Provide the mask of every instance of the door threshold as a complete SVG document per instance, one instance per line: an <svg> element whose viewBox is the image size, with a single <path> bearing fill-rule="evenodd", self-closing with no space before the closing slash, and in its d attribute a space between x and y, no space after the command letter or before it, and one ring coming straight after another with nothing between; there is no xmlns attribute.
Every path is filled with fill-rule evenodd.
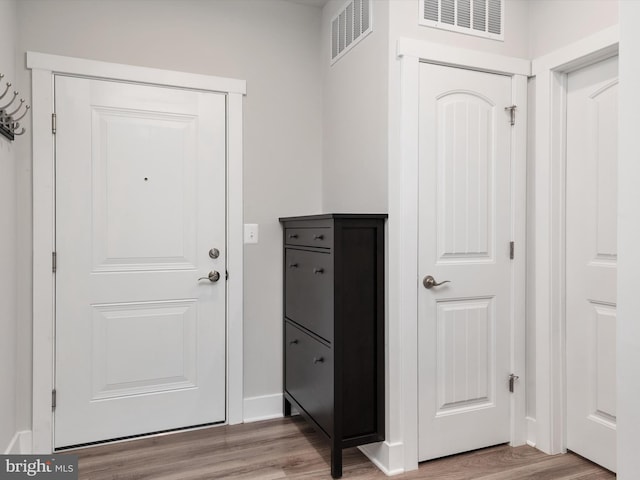
<svg viewBox="0 0 640 480"><path fill-rule="evenodd" d="M54 453L59 452L70 452L74 450L79 450L89 448L100 445L113 444L121 443L145 438L162 436L189 431L193 431L220 426L226 425L227 421L222 421L185 427L181 427L165 430L110 439L62 447L54 448Z"/></svg>

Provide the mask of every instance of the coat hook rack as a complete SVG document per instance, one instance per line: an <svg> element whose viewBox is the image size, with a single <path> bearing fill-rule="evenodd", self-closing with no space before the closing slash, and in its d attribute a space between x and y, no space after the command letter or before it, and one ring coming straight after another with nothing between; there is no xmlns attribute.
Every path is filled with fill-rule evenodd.
<svg viewBox="0 0 640 480"><path fill-rule="evenodd" d="M14 140L15 136L23 135L26 131L24 127L21 127L20 121L26 116L31 106L25 104L24 98L16 102L19 93L16 91L10 92L12 84L7 82L2 93L0 93L0 134L12 141ZM4 77L0 72L0 83Z"/></svg>

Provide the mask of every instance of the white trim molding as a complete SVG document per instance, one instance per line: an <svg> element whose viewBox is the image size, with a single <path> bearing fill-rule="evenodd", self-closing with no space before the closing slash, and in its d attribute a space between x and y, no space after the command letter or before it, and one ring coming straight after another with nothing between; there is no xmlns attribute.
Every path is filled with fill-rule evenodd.
<svg viewBox="0 0 640 480"><path fill-rule="evenodd" d="M531 71L531 61L524 59L494 54L436 43L401 37L398 41L396 50L398 57L414 57L426 62L459 67L509 75L520 75L529 76Z"/></svg>
<svg viewBox="0 0 640 480"><path fill-rule="evenodd" d="M516 122L511 132L511 238L514 243L514 257L511 270L511 362L512 372L519 377L511 398L511 446L523 445L526 441L527 426L526 419L526 301L526 254L527 250L526 229L527 144L528 126L527 120L528 100L528 90L527 76L515 73L512 77L512 104L516 106Z"/></svg>
<svg viewBox="0 0 640 480"><path fill-rule="evenodd" d="M277 394L267 395L253 397L244 398L244 423L254 422L283 417L283 397L282 393Z"/></svg>
<svg viewBox="0 0 640 480"><path fill-rule="evenodd" d="M229 275L227 294L227 423L231 424L243 422L243 260L242 97L246 92L245 80L232 79L118 64L31 52L27 52L27 67L32 70L33 172L33 356L32 453L51 453L53 449L53 418L51 406L51 393L54 386L54 345L55 283L51 268L51 257L55 244L55 147L51 127L51 116L54 110L54 75L59 74L114 80L187 89L221 92L227 95L227 264Z"/></svg>
<svg viewBox="0 0 640 480"><path fill-rule="evenodd" d="M512 132L512 157L514 162L512 170L513 238L518 244L518 254L513 264L513 278L512 369L521 377L519 385L524 385L525 345L525 275L526 138L527 77L530 73L530 64L528 60L491 54L400 37L397 44L397 58L391 63L389 87L389 149L388 186L389 190L388 250L387 255L388 268L387 376L387 441L361 449L384 473L393 474L418 469L418 309L418 149L419 87L420 61L508 75L513 78L513 100L518 106L518 120ZM513 445L524 444L526 434L525 397L524 388L519 388L512 400L512 418L511 441Z"/></svg>
<svg viewBox="0 0 640 480"><path fill-rule="evenodd" d="M404 447L402 443L390 443L385 441L380 443L365 445L358 447L361 452L384 473L388 476L392 476L404 473Z"/></svg>
<svg viewBox="0 0 640 480"><path fill-rule="evenodd" d="M243 259L244 243L243 196L243 92L232 93L227 95L227 268L229 276L227 282L227 421L230 425L242 423L244 418L243 410L244 384L243 301L243 274L244 264Z"/></svg>
<svg viewBox="0 0 640 480"><path fill-rule="evenodd" d="M536 76L535 167L535 320L536 421L528 425L537 431L528 433L528 439L535 442L537 448L549 454L566 452L565 427L565 205L566 85L567 73L617 54L619 41L619 28L614 26L534 60L532 64L532 73Z"/></svg>
<svg viewBox="0 0 640 480"><path fill-rule="evenodd" d="M527 425L527 439L526 441L527 445L531 446L535 448L537 446L536 437L537 428L535 419L530 417L526 417Z"/></svg>
<svg viewBox="0 0 640 480"><path fill-rule="evenodd" d="M237 79L174 71L106 62L34 52L27 52L27 69L40 70L61 74L122 81L199 90L241 94L246 94L246 81Z"/></svg>

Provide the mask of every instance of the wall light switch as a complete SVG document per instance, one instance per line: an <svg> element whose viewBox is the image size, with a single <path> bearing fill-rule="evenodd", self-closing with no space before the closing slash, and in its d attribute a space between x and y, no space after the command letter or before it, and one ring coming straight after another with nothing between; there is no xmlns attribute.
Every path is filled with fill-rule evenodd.
<svg viewBox="0 0 640 480"><path fill-rule="evenodd" d="M244 224L244 244L253 244L258 243L258 224Z"/></svg>

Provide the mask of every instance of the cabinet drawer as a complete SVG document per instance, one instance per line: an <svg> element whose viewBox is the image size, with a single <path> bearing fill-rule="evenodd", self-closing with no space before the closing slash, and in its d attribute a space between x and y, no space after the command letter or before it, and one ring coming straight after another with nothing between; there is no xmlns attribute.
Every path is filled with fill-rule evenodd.
<svg viewBox="0 0 640 480"><path fill-rule="evenodd" d="M315 252L286 248L285 261L285 316L306 328L329 342L333 341L333 272L332 255L328 253Z"/></svg>
<svg viewBox="0 0 640 480"><path fill-rule="evenodd" d="M298 328L286 322L285 327L285 389L325 431L328 435L332 436L333 402L333 353L331 349L310 336Z"/></svg>
<svg viewBox="0 0 640 480"><path fill-rule="evenodd" d="M295 245L325 248L331 248L333 243L333 229L320 227L316 228L287 228L285 231L285 243L289 245Z"/></svg>

